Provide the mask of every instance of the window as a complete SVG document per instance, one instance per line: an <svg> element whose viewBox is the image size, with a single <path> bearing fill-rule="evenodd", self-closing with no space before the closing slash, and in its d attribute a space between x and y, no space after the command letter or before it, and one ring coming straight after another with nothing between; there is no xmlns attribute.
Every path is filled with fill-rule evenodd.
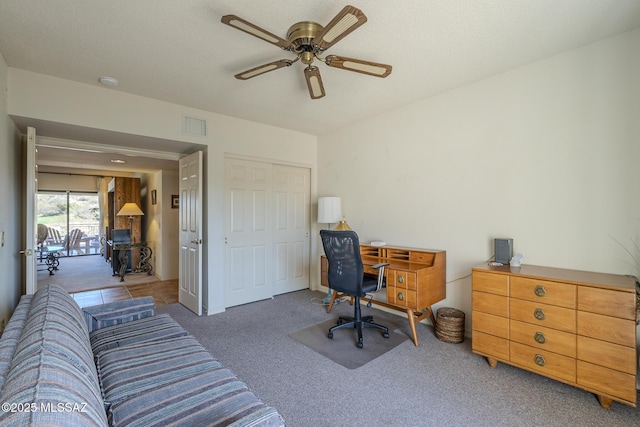
<svg viewBox="0 0 640 427"><path fill-rule="evenodd" d="M58 246L63 246L63 253L68 256L95 254L100 253L99 236L99 206L97 193L61 192L39 192L37 198L37 216L38 224L43 224L52 229L48 236L49 243ZM61 241L56 241L59 234Z"/></svg>

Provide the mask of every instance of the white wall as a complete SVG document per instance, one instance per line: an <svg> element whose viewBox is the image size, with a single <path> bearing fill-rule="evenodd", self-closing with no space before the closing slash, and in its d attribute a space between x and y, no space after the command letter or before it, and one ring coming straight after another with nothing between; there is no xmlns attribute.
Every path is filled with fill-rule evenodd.
<svg viewBox="0 0 640 427"><path fill-rule="evenodd" d="M150 261L153 267L153 274L160 280L173 280L178 279L179 272L178 247L176 243L179 239L178 209L171 209L171 194L178 194L178 171L159 171L152 174L145 174L141 177L142 207L145 214L143 218L144 230L144 237L153 253ZM151 192L155 189L157 203L153 206Z"/></svg>
<svg viewBox="0 0 640 427"><path fill-rule="evenodd" d="M17 214L20 210L23 203L22 192L22 148L18 131L7 115L7 77L8 69L4 59L0 53L0 149L2 153L0 157L0 201L0 232L4 232L4 245L0 245L0 271L2 275L0 282L0 333L8 321L24 289L24 281L21 274L21 264L23 260L18 254L24 240L21 234L23 215Z"/></svg>
<svg viewBox="0 0 640 427"><path fill-rule="evenodd" d="M447 299L437 305L463 309L470 327L471 299L471 268L491 258L494 238L513 237L515 252L523 253L528 264L625 274L636 273L628 254L614 241L640 237L639 198L640 179L639 152L640 31L635 31L559 55L322 135L318 141L318 196L341 196L348 224L359 233L362 241L383 240L391 244L447 250Z"/></svg>
<svg viewBox="0 0 640 427"><path fill-rule="evenodd" d="M224 311L224 155L229 153L303 165L312 168L312 201L315 197L315 186L317 149L315 136L247 121L142 97L92 85L82 84L13 68L8 71L9 92L8 113L15 116L44 120L111 131L206 145L205 194L206 235L204 246L204 266L203 277L206 294L204 302L209 313ZM206 138L183 136L181 121L184 114L207 119L209 133ZM317 257L317 251L312 247L312 257Z"/></svg>

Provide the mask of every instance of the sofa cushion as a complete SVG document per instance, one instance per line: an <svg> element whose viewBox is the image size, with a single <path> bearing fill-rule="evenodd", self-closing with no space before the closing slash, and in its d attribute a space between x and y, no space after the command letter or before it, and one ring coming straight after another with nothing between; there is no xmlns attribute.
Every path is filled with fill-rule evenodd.
<svg viewBox="0 0 640 427"><path fill-rule="evenodd" d="M95 330L114 325L125 323L154 315L155 303L152 297L142 297L121 301L86 307L82 309L89 333Z"/></svg>
<svg viewBox="0 0 640 427"><path fill-rule="evenodd" d="M191 336L186 336L155 342L147 342L139 343L104 351L95 357L105 404L109 405L139 393L143 393L160 386L173 383L181 379L193 376L205 370L213 370L221 368L221 364L217 361Z"/></svg>
<svg viewBox="0 0 640 427"><path fill-rule="evenodd" d="M35 293L31 303L30 311L27 318L13 358L12 366L20 361L43 348L60 355L87 375L94 379L97 387L97 376L88 334L82 313L78 305L64 289L55 285L47 285Z"/></svg>
<svg viewBox="0 0 640 427"><path fill-rule="evenodd" d="M0 421L10 420L18 425L42 424L73 425L106 425L106 417L90 345L89 338L80 308L64 289L54 285L48 285L34 293L22 331L16 345L10 368L6 376L4 385L0 394L0 402L4 404L35 405L35 412L0 412ZM73 405L68 412L64 404ZM60 412L52 408L59 409L58 404L63 404Z"/></svg>
<svg viewBox="0 0 640 427"><path fill-rule="evenodd" d="M108 425L100 390L96 384L84 372L69 361L65 356L41 348L13 365L0 398L0 404L4 410L0 412L0 425L17 426L37 425L78 427L103 426Z"/></svg>
<svg viewBox="0 0 640 427"><path fill-rule="evenodd" d="M195 375L153 388L147 392L134 395L109 406L108 417L111 425L142 426L256 426L284 426L284 422L276 410L267 406L226 368L203 371Z"/></svg>
<svg viewBox="0 0 640 427"><path fill-rule="evenodd" d="M187 331L185 330L167 314L163 314L155 316L149 317L96 330L90 334L91 347L95 355L99 355L103 351L132 344L151 341L158 341L188 335Z"/></svg>
<svg viewBox="0 0 640 427"><path fill-rule="evenodd" d="M8 371L12 361L18 341L22 333L27 316L31 306L33 295L23 295L4 331L2 333L2 338L0 341L0 390L2 390L6 375Z"/></svg>
<svg viewBox="0 0 640 427"><path fill-rule="evenodd" d="M158 341L145 341L103 351L96 356L96 363L100 377L104 400L107 404L109 422L113 425L149 425L154 426L177 425L221 425L230 425L237 421L239 425L279 426L284 424L279 414L273 409L263 404L229 369L225 369L191 335Z"/></svg>

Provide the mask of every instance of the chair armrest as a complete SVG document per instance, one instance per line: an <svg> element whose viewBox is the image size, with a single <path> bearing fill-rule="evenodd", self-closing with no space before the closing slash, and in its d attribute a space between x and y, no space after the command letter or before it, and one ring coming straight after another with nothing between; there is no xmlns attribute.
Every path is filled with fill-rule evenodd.
<svg viewBox="0 0 640 427"><path fill-rule="evenodd" d="M375 291L373 292L379 292L382 288L386 286L386 284L384 278L384 268L390 264L388 263L379 263L372 266L373 267L371 268L378 269L378 274L377 287Z"/></svg>
<svg viewBox="0 0 640 427"><path fill-rule="evenodd" d="M389 263L380 263L370 266L375 269L380 269L378 268L384 267L389 265Z"/></svg>
<svg viewBox="0 0 640 427"><path fill-rule="evenodd" d="M84 317L89 333L96 330L109 326L120 324L148 317L153 316L155 311L155 303L152 297L143 297L133 299L86 307L82 309Z"/></svg>

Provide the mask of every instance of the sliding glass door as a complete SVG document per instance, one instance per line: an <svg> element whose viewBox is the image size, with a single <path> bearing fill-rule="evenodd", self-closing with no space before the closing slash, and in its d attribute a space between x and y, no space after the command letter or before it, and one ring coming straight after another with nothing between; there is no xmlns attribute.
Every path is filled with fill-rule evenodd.
<svg viewBox="0 0 640 427"><path fill-rule="evenodd" d="M95 254L100 254L99 222L100 214L97 193L65 192L51 192L39 191L38 196L38 211L37 215L38 223L47 226L47 235L42 245L43 251L57 251L64 256L73 256Z"/></svg>

